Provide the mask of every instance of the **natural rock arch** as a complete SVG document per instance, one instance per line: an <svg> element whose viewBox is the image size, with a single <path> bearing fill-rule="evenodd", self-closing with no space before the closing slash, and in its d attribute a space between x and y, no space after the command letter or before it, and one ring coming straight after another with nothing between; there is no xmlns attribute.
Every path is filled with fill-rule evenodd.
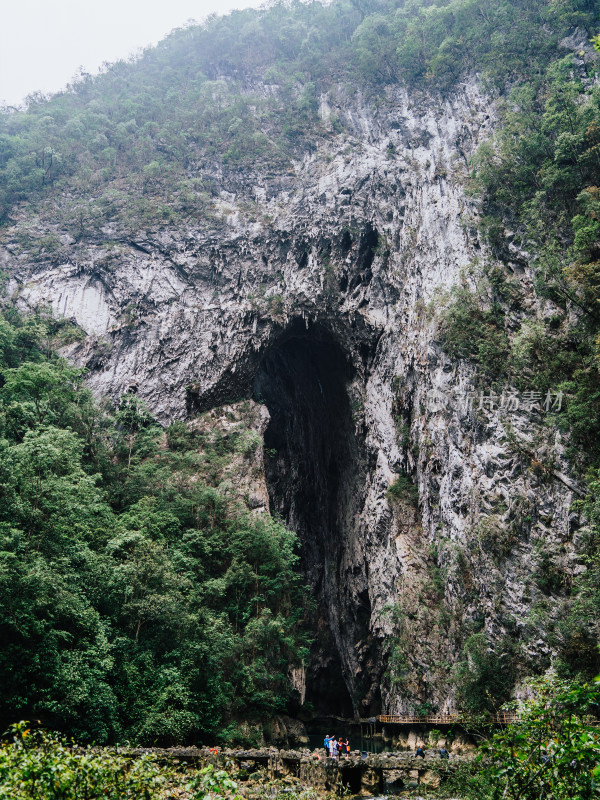
<svg viewBox="0 0 600 800"><path fill-rule="evenodd" d="M325 326L294 323L266 351L257 369L253 384L254 398L268 406L271 418L265 433L266 473L271 505L298 534L301 544L301 563L314 599L315 646L307 684L307 697L319 712L348 716L356 712L358 699L366 693L356 661L356 644L367 640L371 609L365 583L364 564L349 577L347 568L349 552L355 547L356 521L364 502L366 479L366 455L364 441L354 420L359 411L358 402L349 396L349 387L356 371L343 347Z"/></svg>

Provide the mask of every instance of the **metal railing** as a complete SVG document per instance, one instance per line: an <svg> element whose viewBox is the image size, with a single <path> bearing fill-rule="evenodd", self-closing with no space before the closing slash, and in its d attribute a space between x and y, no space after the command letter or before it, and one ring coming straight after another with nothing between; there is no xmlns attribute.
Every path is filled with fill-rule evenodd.
<svg viewBox="0 0 600 800"><path fill-rule="evenodd" d="M383 724L451 724L458 723L464 720L469 720L468 716L456 713L452 714L442 714L421 716L417 715L379 715L376 720ZM498 724L509 724L517 722L519 718L516 712L502 712L491 716L491 722Z"/></svg>

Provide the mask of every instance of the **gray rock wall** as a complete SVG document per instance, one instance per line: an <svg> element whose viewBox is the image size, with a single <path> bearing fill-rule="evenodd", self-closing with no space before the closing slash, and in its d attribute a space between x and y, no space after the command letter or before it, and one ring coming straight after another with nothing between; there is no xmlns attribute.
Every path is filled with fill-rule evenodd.
<svg viewBox="0 0 600 800"><path fill-rule="evenodd" d="M323 710L357 714L400 713L427 702L444 712L455 707L453 669L467 634L483 629L494 643L507 635L518 641L527 664L542 664L550 653L544 630L531 622L530 613L541 596L532 578L540 545L562 548L566 568L576 521L570 513L573 489L559 434L545 425L543 413L480 408L472 389L485 390L468 364L451 362L436 342L436 315L452 285L476 283L477 263L487 256L476 231L477 205L465 193L468 158L494 127L494 107L473 79L446 99L391 90L375 102L334 90L320 102L324 125L335 115L344 121L344 131L319 140L285 175L223 171L219 164L197 164L196 175L212 177L220 191L209 217L177 226L126 232L110 224L82 243L55 227L62 243L59 261L29 255L17 242L21 221L3 235L1 260L11 277L9 291L26 308L49 302L56 313L76 320L89 335L64 353L89 371L89 384L96 393L116 399L133 384L162 423L249 397L267 405L271 419L264 436L278 441L275 466L266 465L271 507L284 513L303 541L303 565L314 592L317 641L305 691ZM510 268L529 302L522 314L550 313L535 300L525 256L516 252ZM405 497L389 498L388 488L405 471L418 487L418 506ZM554 467L542 474L532 467L531 452L544 452ZM29 230L46 231L48 222L28 218ZM557 613L559 600L549 599L549 614ZM442 394L443 404L432 403L432 389ZM387 658L394 651L393 681Z"/></svg>

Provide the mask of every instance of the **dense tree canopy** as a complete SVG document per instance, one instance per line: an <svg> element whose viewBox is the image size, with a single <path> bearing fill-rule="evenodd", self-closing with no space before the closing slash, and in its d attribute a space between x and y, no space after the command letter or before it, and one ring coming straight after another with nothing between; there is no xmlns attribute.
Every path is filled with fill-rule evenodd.
<svg viewBox="0 0 600 800"><path fill-rule="evenodd" d="M215 488L219 465L226 463L236 444L217 435L196 436L176 423L164 433L133 394L124 396L118 408L99 407L83 384L83 374L52 354L52 343L74 334L67 325L40 318L24 319L8 309L1 319L0 466L0 668L3 685L0 714L5 723L16 718L39 718L85 739L102 742L125 738L144 742L189 740L194 737L235 736L235 722L241 715L252 720L284 709L290 696L288 667L303 660L306 642L299 623L304 607L295 571L295 536L270 516L252 516Z"/></svg>

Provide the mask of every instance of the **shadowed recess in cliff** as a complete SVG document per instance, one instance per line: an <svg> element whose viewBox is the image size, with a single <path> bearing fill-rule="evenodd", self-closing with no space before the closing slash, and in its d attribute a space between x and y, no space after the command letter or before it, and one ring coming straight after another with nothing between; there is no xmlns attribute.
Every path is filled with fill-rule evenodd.
<svg viewBox="0 0 600 800"><path fill-rule="evenodd" d="M307 683L307 698L318 712L347 716L355 712L362 689L357 683L354 655L356 644L366 636L370 610L366 593L362 593L358 604L352 597L344 572L345 556L354 535L354 525L360 509L364 484L362 444L357 438L347 390L353 371L341 348L325 330L315 327L306 330L299 324L292 327L264 356L254 380L254 397L268 406L271 419L265 434L267 478L272 506L298 534L302 544L301 562L315 599L315 646Z"/></svg>

